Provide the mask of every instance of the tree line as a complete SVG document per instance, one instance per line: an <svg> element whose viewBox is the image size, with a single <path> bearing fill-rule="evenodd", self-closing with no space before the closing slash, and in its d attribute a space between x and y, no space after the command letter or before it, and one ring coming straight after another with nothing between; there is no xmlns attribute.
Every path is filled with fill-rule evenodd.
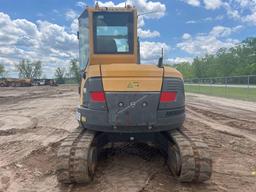
<svg viewBox="0 0 256 192"><path fill-rule="evenodd" d="M74 83L75 81L77 84L80 80L80 72L79 63L77 59L72 59L70 62L69 68L68 71L63 67L58 67L55 72L55 76L57 83L61 84L68 83L68 82L71 83L73 82L69 80L72 79Z"/></svg>
<svg viewBox="0 0 256 192"><path fill-rule="evenodd" d="M231 76L252 75L256 75L256 38L248 38L235 47L229 48L222 48L215 54L210 55L210 54L204 56L200 58L198 57L195 58L192 63L183 62L185 63L174 64L174 67L181 72L186 79L193 78L197 78L220 77Z"/></svg>
<svg viewBox="0 0 256 192"><path fill-rule="evenodd" d="M0 64L0 78L4 77L5 71L4 65Z"/></svg>
<svg viewBox="0 0 256 192"><path fill-rule="evenodd" d="M18 73L19 78L28 79L38 79L42 78L43 71L42 66L42 62L38 60L39 61L33 61L26 59L22 59L19 63L15 65L16 70ZM80 80L80 72L79 63L77 59L71 59L69 65L68 69L63 68L65 67L60 67L56 68L55 73L55 78L57 82L57 83L62 84L67 82L70 83L78 83ZM0 78L7 76L7 72L4 67L5 66L0 64Z"/></svg>

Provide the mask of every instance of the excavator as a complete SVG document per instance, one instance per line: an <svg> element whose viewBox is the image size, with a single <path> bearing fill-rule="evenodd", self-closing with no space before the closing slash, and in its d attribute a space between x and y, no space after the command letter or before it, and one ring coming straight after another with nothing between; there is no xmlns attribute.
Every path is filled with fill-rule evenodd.
<svg viewBox="0 0 256 192"><path fill-rule="evenodd" d="M212 162L207 145L200 137L184 127L185 113L185 103L184 84L182 74L175 69L163 65L163 57L159 58L158 65L140 64L140 44L137 32L138 13L136 8L131 6L119 7L96 7L87 7L79 18L79 33L78 31L81 78L79 89L80 103L75 114L80 126L72 132L62 141L57 154L58 159L56 169L57 178L60 183L67 184L89 184L93 179L101 150L109 143L127 142L132 143L151 143L165 152L166 163L172 175L180 182L189 183L193 182L198 183L204 182L210 179L212 171Z"/></svg>

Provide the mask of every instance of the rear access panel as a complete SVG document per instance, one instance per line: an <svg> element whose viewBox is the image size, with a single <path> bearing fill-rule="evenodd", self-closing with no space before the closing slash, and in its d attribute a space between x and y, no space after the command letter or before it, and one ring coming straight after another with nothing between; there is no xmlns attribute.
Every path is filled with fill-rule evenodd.
<svg viewBox="0 0 256 192"><path fill-rule="evenodd" d="M151 126L157 123L157 111L159 100L159 93L149 92L151 93L140 92L142 93L133 93L107 92L106 95L109 112L109 123L114 126Z"/></svg>
<svg viewBox="0 0 256 192"><path fill-rule="evenodd" d="M101 68L103 86L105 92L125 92L129 93L136 92L159 92L161 91L163 76L163 69L156 66L147 65L131 64L111 64L109 65L102 65Z"/></svg>

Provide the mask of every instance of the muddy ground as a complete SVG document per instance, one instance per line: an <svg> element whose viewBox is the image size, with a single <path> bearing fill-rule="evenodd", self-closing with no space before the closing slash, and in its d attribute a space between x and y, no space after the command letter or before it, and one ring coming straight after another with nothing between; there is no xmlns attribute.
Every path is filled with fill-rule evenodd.
<svg viewBox="0 0 256 192"><path fill-rule="evenodd" d="M185 126L195 133L203 136L210 149L213 159L213 172L212 179L207 183L198 185L194 184L180 184L171 176L161 155L156 152L141 151L141 155L134 155L124 152L118 153L100 161L94 181L88 186L80 186L76 185L64 186L58 184L55 173L56 159L56 151L61 142L77 125L75 118L75 108L78 104L77 88L73 86L53 87L9 88L0 88L0 191L7 192L80 192L84 191L109 192L152 192L156 191L163 192L171 191L194 192L212 191L256 192L256 103L247 102L206 96L192 95L187 95L187 118Z"/></svg>

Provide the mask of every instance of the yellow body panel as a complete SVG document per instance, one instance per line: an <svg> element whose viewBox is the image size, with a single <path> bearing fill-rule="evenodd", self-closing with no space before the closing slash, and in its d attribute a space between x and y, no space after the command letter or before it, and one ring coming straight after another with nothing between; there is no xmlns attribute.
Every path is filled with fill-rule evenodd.
<svg viewBox="0 0 256 192"><path fill-rule="evenodd" d="M84 86L87 79L82 79L81 82L79 89L80 87L80 94L81 92L80 97L80 105L82 105L83 104L84 94L83 95L84 91Z"/></svg>
<svg viewBox="0 0 256 192"><path fill-rule="evenodd" d="M101 64L101 65L117 63L135 64L137 61L137 56L133 55L103 55L97 54L99 55L93 54L91 54L91 60L90 64L92 65L96 65Z"/></svg>
<svg viewBox="0 0 256 192"><path fill-rule="evenodd" d="M86 76L87 78L94 77L99 77L101 76L101 72L100 65L89 65L86 69Z"/></svg>
<svg viewBox="0 0 256 192"><path fill-rule="evenodd" d="M137 92L154 91L161 91L163 73L163 69L152 65L127 64L113 64L111 65L103 65L101 66L101 70L103 82L103 86L105 91L116 91L132 92L139 91Z"/></svg>
<svg viewBox="0 0 256 192"><path fill-rule="evenodd" d="M103 78L103 83L104 91L109 92L158 92L161 90L162 84L162 78L158 77L117 77L113 78L109 77L110 78Z"/></svg>
<svg viewBox="0 0 256 192"><path fill-rule="evenodd" d="M101 70L103 78L106 77L161 77L162 79L163 73L163 69L153 65L149 65L133 64L113 64L111 65L103 65L101 66Z"/></svg>
<svg viewBox="0 0 256 192"><path fill-rule="evenodd" d="M104 91L109 92L154 92L161 91L163 77L173 77L182 78L182 74L175 69L170 67L160 68L154 65L129 64L111 64L107 65L88 65L86 72L86 79L82 81L81 88L81 92L84 92L83 88L85 83L88 78L97 77L102 77ZM81 104L83 101L83 96L81 96Z"/></svg>
<svg viewBox="0 0 256 192"><path fill-rule="evenodd" d="M181 73L177 70L174 68L169 67L165 67L164 69L165 73L164 71L164 77L174 77L183 79L183 77Z"/></svg>

